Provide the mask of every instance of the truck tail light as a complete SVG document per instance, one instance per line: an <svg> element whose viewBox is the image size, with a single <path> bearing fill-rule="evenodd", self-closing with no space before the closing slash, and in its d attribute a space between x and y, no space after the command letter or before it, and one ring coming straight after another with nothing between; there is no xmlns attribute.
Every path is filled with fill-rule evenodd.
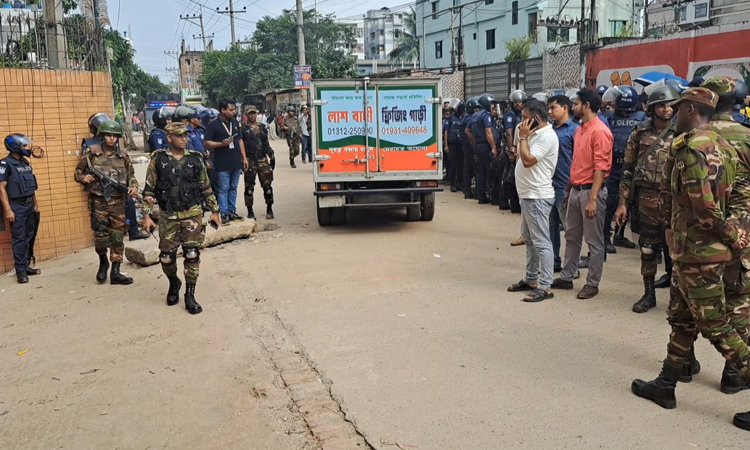
<svg viewBox="0 0 750 450"><path fill-rule="evenodd" d="M437 181L417 181L416 183L416 187L437 187L438 184Z"/></svg>
<svg viewBox="0 0 750 450"><path fill-rule="evenodd" d="M320 190L323 191L340 190L341 188L341 184L339 183L324 183L320 184Z"/></svg>

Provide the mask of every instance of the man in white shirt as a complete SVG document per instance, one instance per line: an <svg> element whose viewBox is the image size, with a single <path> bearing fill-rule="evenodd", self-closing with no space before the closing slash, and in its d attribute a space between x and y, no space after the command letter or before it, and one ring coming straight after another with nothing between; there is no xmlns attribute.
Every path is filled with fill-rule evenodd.
<svg viewBox="0 0 750 450"><path fill-rule="evenodd" d="M302 162L306 164L306 156L308 161L312 163L312 153L310 131L309 123L310 119L309 109L307 105L303 105L301 111L299 119L300 125L302 132L301 145L302 143Z"/></svg>
<svg viewBox="0 0 750 450"><path fill-rule="evenodd" d="M542 101L532 100L524 105L523 114L524 120L518 128L518 141L515 174L516 187L520 200L522 213L521 234L526 244L526 274L523 279L508 288L509 292L530 291L523 300L527 302L538 302L554 297L551 288L553 277L554 256L549 229L549 218L555 199L555 193L552 182L557 162L559 146L558 138L551 124L547 123L547 107Z"/></svg>

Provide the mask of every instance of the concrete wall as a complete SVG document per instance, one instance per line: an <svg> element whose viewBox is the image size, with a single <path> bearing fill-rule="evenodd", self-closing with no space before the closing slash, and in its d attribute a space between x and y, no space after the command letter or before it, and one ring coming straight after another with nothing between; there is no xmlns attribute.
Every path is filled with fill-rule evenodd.
<svg viewBox="0 0 750 450"><path fill-rule="evenodd" d="M87 123L88 116L96 112L105 112L112 115L112 90L108 74L102 72L50 71L23 69L0 69L0 138L12 133L25 133L34 140L34 145L44 148L46 153L42 159L30 158L39 186L37 193L42 219L36 246L36 260L45 260L86 248L93 244L93 233L90 228L89 213L85 196L80 185L73 180L73 171L79 160L81 140L89 135ZM0 273L14 269L9 228L0 208Z"/></svg>

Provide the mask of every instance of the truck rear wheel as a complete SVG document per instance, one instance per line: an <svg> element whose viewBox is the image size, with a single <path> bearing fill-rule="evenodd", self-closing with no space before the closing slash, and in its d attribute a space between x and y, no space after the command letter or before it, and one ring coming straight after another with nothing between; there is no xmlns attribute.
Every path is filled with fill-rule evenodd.
<svg viewBox="0 0 750 450"><path fill-rule="evenodd" d="M332 224L332 208L320 208L318 200L317 210L317 214L318 222L320 226L328 226Z"/></svg>
<svg viewBox="0 0 750 450"><path fill-rule="evenodd" d="M425 193L421 195L421 221L432 221L434 217L435 211L435 192Z"/></svg>
<svg viewBox="0 0 750 450"><path fill-rule="evenodd" d="M346 207L336 207L331 209L332 225L345 225L347 220L346 213Z"/></svg>
<svg viewBox="0 0 750 450"><path fill-rule="evenodd" d="M421 216L421 208L418 204L417 206L410 206L406 208L407 214L407 221L419 221Z"/></svg>

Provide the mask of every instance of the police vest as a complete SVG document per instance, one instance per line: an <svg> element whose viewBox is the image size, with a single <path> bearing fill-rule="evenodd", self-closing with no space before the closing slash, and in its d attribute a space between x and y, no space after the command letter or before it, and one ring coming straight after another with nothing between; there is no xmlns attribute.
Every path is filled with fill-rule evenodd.
<svg viewBox="0 0 750 450"><path fill-rule="evenodd" d="M242 129L243 140L245 144L247 155L250 158L255 161L261 160L267 156L268 152L266 146L264 146L262 137L267 137L268 132L266 127L262 123L258 123L259 133L256 134L249 125L243 126Z"/></svg>
<svg viewBox="0 0 750 450"><path fill-rule="evenodd" d="M616 114L609 119L610 127L614 139L613 156L616 158L624 158L627 142L636 125L648 118L641 112L635 112L626 117Z"/></svg>
<svg viewBox="0 0 750 450"><path fill-rule="evenodd" d="M182 159L182 164L176 159L171 157L164 151L155 152L157 178L155 195L161 210L165 211L170 215L174 212L185 211L202 202L202 195L199 181L202 167L202 156L196 152L186 153Z"/></svg>
<svg viewBox="0 0 750 450"><path fill-rule="evenodd" d="M167 149L169 145L165 131L157 128L153 130L149 138L149 142L150 150L153 151L163 149Z"/></svg>
<svg viewBox="0 0 750 450"><path fill-rule="evenodd" d="M454 114L448 118L449 123L448 128L448 144L460 144L462 141L461 132L462 134L462 119Z"/></svg>
<svg viewBox="0 0 750 450"><path fill-rule="evenodd" d="M485 110L481 110L475 114L473 118L473 123L471 128L472 134L474 138L477 145L482 145L487 146L490 144L487 140L486 135L485 128L483 124L483 120L489 113Z"/></svg>
<svg viewBox="0 0 750 450"><path fill-rule="evenodd" d="M462 119L460 127L460 135L461 143L465 146L471 145L469 141L465 131L466 128L471 126L471 115L466 114Z"/></svg>
<svg viewBox="0 0 750 450"><path fill-rule="evenodd" d="M7 170L9 173L6 189L7 194L9 199L22 198L32 196L38 188L37 181L28 162L25 158L18 160L11 156L8 156L1 161L0 170Z"/></svg>

